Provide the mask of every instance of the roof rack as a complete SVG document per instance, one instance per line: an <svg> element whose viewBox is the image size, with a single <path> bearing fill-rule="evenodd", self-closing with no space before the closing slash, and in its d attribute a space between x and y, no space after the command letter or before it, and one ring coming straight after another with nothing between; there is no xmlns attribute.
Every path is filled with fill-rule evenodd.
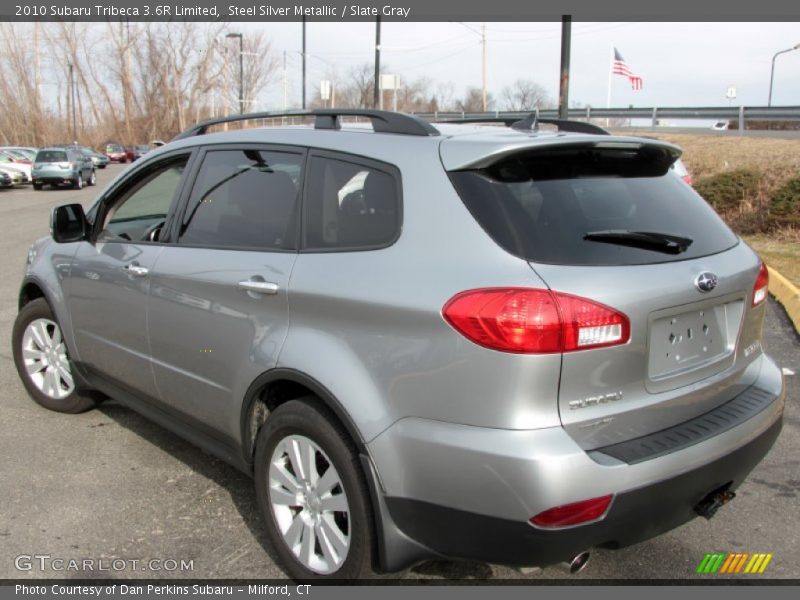
<svg viewBox="0 0 800 600"><path fill-rule="evenodd" d="M187 129L173 139L177 140L205 134L210 126L249 120L312 116L315 117L315 129L339 130L341 128L340 117L346 116L366 118L370 120L375 132L422 136L437 136L441 133L429 123L416 116L407 114L387 111L366 109L325 109L251 113L235 115L207 120L196 124Z"/></svg>
<svg viewBox="0 0 800 600"><path fill-rule="evenodd" d="M523 118L509 116L503 117L479 117L440 121L440 123L459 124L501 123L516 130L525 131L538 131L538 125L542 124L555 125L559 131L565 132L582 133L601 135L610 135L610 132L603 128L589 123L578 121L550 118L542 118L538 116L538 112L534 112Z"/></svg>

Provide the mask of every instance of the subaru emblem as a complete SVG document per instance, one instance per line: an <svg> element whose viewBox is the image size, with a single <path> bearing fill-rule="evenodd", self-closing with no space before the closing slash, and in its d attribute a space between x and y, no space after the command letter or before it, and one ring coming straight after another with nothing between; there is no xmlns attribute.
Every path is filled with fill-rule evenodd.
<svg viewBox="0 0 800 600"><path fill-rule="evenodd" d="M718 279L716 275L710 272L703 272L697 276L695 280L695 285L699 291L704 292L709 292L713 290L717 285Z"/></svg>

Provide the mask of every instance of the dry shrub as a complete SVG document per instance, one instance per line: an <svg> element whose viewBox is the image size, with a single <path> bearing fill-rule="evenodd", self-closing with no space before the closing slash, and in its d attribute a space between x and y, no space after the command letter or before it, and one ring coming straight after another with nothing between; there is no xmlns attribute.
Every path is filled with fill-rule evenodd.
<svg viewBox="0 0 800 600"><path fill-rule="evenodd" d="M741 136L734 134L691 134L671 133L667 130L658 130L656 136L683 148L683 160L694 177L695 187L720 213L736 232L743 234L768 233L773 237L789 240L797 239L800 223L800 139ZM652 136L652 129L641 133ZM757 184L753 180L753 174L757 175Z"/></svg>
<svg viewBox="0 0 800 600"><path fill-rule="evenodd" d="M773 193L770 208L770 217L776 227L785 228L795 228L800 227L800 177L796 177L787 181L777 190Z"/></svg>

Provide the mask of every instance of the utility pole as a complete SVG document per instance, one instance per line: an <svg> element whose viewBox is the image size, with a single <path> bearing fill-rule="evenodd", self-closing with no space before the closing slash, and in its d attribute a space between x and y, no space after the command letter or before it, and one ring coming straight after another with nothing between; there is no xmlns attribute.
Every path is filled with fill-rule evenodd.
<svg viewBox="0 0 800 600"><path fill-rule="evenodd" d="M288 89L287 82L287 71L286 52L284 49L283 54L283 110L286 111L287 107L287 90Z"/></svg>
<svg viewBox="0 0 800 600"><path fill-rule="evenodd" d="M562 22L561 51L561 67L559 97L559 119L568 119L569 74L570 68L571 23L571 15L562 15Z"/></svg>
<svg viewBox="0 0 800 600"><path fill-rule="evenodd" d="M72 63L68 61L68 77L66 91L66 109L67 129L69 129L69 124L71 120L72 111L71 104L71 93L72 71Z"/></svg>
<svg viewBox="0 0 800 600"><path fill-rule="evenodd" d="M481 40L482 48L482 108L483 112L487 112L487 83L486 74L487 70L486 53L486 27L484 23L482 26Z"/></svg>
<svg viewBox="0 0 800 600"><path fill-rule="evenodd" d="M34 61L34 112L35 116L34 135L34 142L36 146L40 145L42 135L41 100L40 92L41 78L40 52L39 47L39 21L34 21L33 39Z"/></svg>
<svg viewBox="0 0 800 600"><path fill-rule="evenodd" d="M240 47L239 52L239 113L244 114L244 106L245 102L244 97L244 86L243 63L244 50L243 49L243 33L229 33L224 37L229 38L238 38Z"/></svg>
<svg viewBox="0 0 800 600"><path fill-rule="evenodd" d="M77 124L75 100L75 91L73 71L74 70L72 62L68 62L69 77L68 86L68 109L68 115L71 114L73 141L77 141Z"/></svg>
<svg viewBox="0 0 800 600"><path fill-rule="evenodd" d="M382 105L382 93L380 89L380 46L381 22L380 15L377 15L376 20L376 31L375 54L374 92L373 99L373 107L376 108Z"/></svg>
<svg viewBox="0 0 800 600"><path fill-rule="evenodd" d="M306 110L306 18L304 14L302 18L302 109Z"/></svg>
<svg viewBox="0 0 800 600"><path fill-rule="evenodd" d="M121 21L119 22L120 30L119 37L122 55L122 85L123 105L125 125L125 140L120 140L124 145L132 142L131 120L130 115L131 109L130 104L131 100L130 77L130 62L129 58L130 42L130 23L128 19L127 25Z"/></svg>

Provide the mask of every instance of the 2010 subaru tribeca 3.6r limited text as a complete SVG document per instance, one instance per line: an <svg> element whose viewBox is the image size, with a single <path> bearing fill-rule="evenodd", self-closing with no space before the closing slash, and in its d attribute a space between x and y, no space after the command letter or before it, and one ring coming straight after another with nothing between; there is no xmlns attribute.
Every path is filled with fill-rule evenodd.
<svg viewBox="0 0 800 600"><path fill-rule="evenodd" d="M13 335L14 359L25 387L40 405L70 414L88 409L104 396L114 397L253 475L266 531L283 566L292 577L362 577L376 570L395 571L434 555L518 565L547 565L582 556L591 547L620 547L655 536L700 515L711 517L768 451L780 431L784 398L782 374L759 345L767 295L767 271L759 259L670 168L681 151L657 140L610 136L583 123L555 122L561 131L542 132L532 117L508 127L426 123L411 116L376 111L314 111L315 125L208 133L211 124L200 124L123 172L86 212L74 204L53 210L52 236L31 247ZM340 125L342 115L368 118L374 127Z"/></svg>

